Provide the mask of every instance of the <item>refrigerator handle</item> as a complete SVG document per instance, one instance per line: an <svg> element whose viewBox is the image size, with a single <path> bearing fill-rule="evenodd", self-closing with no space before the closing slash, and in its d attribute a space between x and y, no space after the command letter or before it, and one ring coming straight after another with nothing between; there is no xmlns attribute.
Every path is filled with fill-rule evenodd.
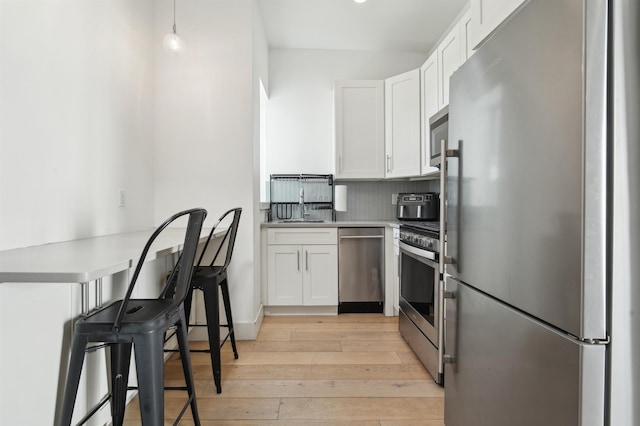
<svg viewBox="0 0 640 426"><path fill-rule="evenodd" d="M441 255L439 259L439 273L444 277L444 266L446 262L445 242L446 234L446 200L447 172L446 153L447 143L446 139L441 139L440 144L441 144L440 183L440 194L439 211L441 235L439 242L439 252Z"/></svg>
<svg viewBox="0 0 640 426"><path fill-rule="evenodd" d="M458 140L459 149L448 149L448 141L442 138L441 143L442 162L441 160L440 198L441 196L440 211L441 223L440 227L445 230L445 237L447 234L447 228L446 223L448 203L451 194L447 194L448 172L447 160L455 158L459 160L458 169L458 174L460 174L462 166L461 159L462 140ZM440 238L440 251L443 255L440 258L440 272L444 275L444 264L457 264L455 257L450 255L449 251L445 245L445 238ZM456 247L459 251L460 243L460 222L459 199L454 210L455 216L455 225ZM459 175L456 184L457 188L456 199L458 199L460 194L461 180Z"/></svg>
<svg viewBox="0 0 640 426"><path fill-rule="evenodd" d="M449 276L444 277L444 287L443 296L445 308L444 333L444 341L442 359L443 364L452 364L452 368L456 369L455 365L457 361L456 351L458 342L457 341L457 298L456 296L458 283Z"/></svg>

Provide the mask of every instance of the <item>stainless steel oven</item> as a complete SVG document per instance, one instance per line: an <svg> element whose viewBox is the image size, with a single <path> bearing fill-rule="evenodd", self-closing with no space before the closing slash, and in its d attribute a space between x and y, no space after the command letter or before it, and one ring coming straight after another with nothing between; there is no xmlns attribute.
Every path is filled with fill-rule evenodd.
<svg viewBox="0 0 640 426"><path fill-rule="evenodd" d="M401 334L409 344L437 383L442 383L443 377L442 356L443 328L443 303L441 295L441 279L439 263L439 222L419 222L418 223L402 224L400 228L399 260L400 293L399 306L400 312L399 317Z"/></svg>

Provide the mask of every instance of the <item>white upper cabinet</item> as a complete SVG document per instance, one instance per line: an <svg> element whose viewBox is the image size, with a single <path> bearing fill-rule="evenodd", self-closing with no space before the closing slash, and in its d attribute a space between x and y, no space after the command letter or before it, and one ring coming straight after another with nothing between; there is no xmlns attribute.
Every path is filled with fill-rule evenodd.
<svg viewBox="0 0 640 426"><path fill-rule="evenodd" d="M421 92L421 174L424 175L439 172L438 168L430 166L430 145L429 141L430 137L429 122L430 117L439 111L440 105L438 101L439 95L438 68L438 56L437 51L432 54L420 68Z"/></svg>
<svg viewBox="0 0 640 426"><path fill-rule="evenodd" d="M461 18L458 24L460 39L461 48L462 62L463 63L472 56L475 51L472 44L471 35L472 20L473 20L470 8Z"/></svg>
<svg viewBox="0 0 640 426"><path fill-rule="evenodd" d="M477 49L480 44L491 35L491 33L521 5L526 0L471 0L471 14L470 37L470 44L472 48Z"/></svg>
<svg viewBox="0 0 640 426"><path fill-rule="evenodd" d="M384 143L384 82L380 80L345 80L336 82L334 90L335 110L335 179L361 179L384 178L385 174Z"/></svg>
<svg viewBox="0 0 640 426"><path fill-rule="evenodd" d="M385 141L386 163L386 177L392 178L416 176L420 174L420 70L416 69L390 78L385 80Z"/></svg>
<svg viewBox="0 0 640 426"><path fill-rule="evenodd" d="M439 90L439 102L441 108L449 104L449 78L453 73L463 63L461 51L460 34L458 25L456 25L447 35L440 44L437 49L438 61L438 73L440 85Z"/></svg>

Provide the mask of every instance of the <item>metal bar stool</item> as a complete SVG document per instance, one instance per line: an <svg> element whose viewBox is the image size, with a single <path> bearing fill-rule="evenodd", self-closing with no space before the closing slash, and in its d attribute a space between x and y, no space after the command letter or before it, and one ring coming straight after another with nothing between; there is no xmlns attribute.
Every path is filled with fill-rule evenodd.
<svg viewBox="0 0 640 426"><path fill-rule="evenodd" d="M97 347L109 346L111 359L111 392L98 405L103 405L110 400L113 425L123 425L126 395L128 388L128 379L132 345L135 349L135 356L142 423L146 425L159 425L164 423L164 358L163 351L165 331L175 326L189 398L178 417L176 424L190 405L195 424L200 425L195 395L195 389L188 347L184 301L188 291L193 269L186 265L193 265L206 210L202 209L191 209L174 214L155 230L145 246L124 299L113 303L77 321L75 325L62 409L58 425L63 426L70 425L83 364L86 352ZM131 295L150 247L158 235L171 223L182 216L189 216L182 253L178 261L177 276L173 273L159 299L131 299ZM97 411L97 407L81 420L80 425ZM89 342L100 342L97 346L87 349ZM171 283L175 283L171 290L167 291Z"/></svg>
<svg viewBox="0 0 640 426"><path fill-rule="evenodd" d="M243 208L235 208L229 210L222 215L211 231L194 269L189 290L184 303L187 320L189 322L193 293L195 289L203 292L207 324L189 324L189 326L202 327L207 327L209 343L209 349L191 349L190 352L202 352L210 354L213 375L217 393L221 393L221 357L220 350L228 339L231 343L235 359L238 359L238 355L235 338L229 292L227 270L231 260L241 214ZM212 260L206 265L202 264L207 249L220 225L228 222L226 218L233 214L230 224L226 230ZM227 323L221 325L219 317L219 300L218 287L221 290ZM222 250L226 246L224 265L215 265ZM227 333L221 343L220 327L227 327ZM168 353L176 350L167 349Z"/></svg>

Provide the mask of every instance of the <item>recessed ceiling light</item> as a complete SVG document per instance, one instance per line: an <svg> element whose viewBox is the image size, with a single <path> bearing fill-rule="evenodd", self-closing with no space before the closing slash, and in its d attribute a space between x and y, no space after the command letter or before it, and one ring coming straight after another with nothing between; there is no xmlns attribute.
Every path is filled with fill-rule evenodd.
<svg viewBox="0 0 640 426"><path fill-rule="evenodd" d="M354 0L355 3L359 3L360 4L365 2L368 0Z"/></svg>

